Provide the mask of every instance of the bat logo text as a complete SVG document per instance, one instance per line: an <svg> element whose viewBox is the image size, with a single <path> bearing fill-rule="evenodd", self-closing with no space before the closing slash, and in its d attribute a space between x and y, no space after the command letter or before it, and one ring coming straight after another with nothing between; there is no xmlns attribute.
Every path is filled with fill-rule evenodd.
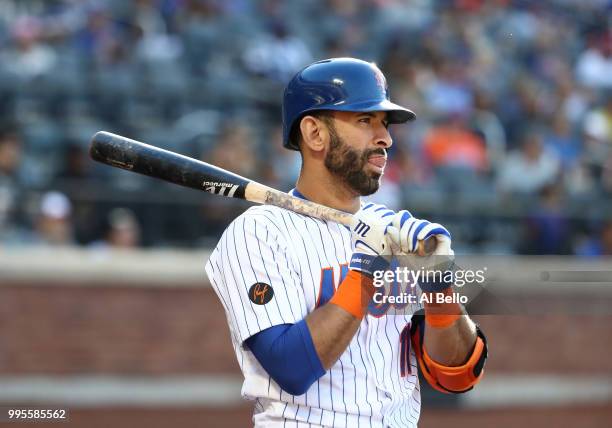
<svg viewBox="0 0 612 428"><path fill-rule="evenodd" d="M204 181L202 184L204 190L210 193L229 197L233 197L235 193L239 186L240 185L232 185L231 183L215 182Z"/></svg>

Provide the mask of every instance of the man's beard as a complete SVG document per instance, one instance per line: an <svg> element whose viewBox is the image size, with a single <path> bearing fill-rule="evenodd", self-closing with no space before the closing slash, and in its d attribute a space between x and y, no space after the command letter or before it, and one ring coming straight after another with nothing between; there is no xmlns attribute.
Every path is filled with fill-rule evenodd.
<svg viewBox="0 0 612 428"><path fill-rule="evenodd" d="M368 163L368 158L374 154L386 155L386 151L380 148L369 150L365 150L361 153L351 147L343 140L338 136L333 123L327 123L330 135L330 148L325 158L324 163L329 171L344 181L344 183L361 196L367 196L376 192L379 188L382 174L366 171L365 167Z"/></svg>

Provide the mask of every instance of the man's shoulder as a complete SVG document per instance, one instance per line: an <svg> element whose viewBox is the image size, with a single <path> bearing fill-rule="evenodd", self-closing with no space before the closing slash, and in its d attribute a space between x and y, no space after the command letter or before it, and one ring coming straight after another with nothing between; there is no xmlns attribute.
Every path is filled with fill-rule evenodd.
<svg viewBox="0 0 612 428"><path fill-rule="evenodd" d="M289 247L291 240L291 233L287 225L292 223L288 216L295 213L282 208L266 205L258 205L249 208L233 220L228 226L223 233L212 252L211 258L217 257L226 251L250 251L262 245L271 246L282 249Z"/></svg>
<svg viewBox="0 0 612 428"><path fill-rule="evenodd" d="M286 230L286 224L291 221L290 216L295 213L282 208L269 205L257 205L249 208L231 222L228 228L240 226L240 227L248 229L261 226L262 227L273 227L279 234Z"/></svg>
<svg viewBox="0 0 612 428"><path fill-rule="evenodd" d="M247 244L247 240L259 237L258 229L262 230L266 230L276 223L278 223L277 214L273 209L262 209L262 206L254 206L249 208L232 220L224 230L213 251L213 255L218 252L223 251L224 248L242 247ZM275 231L275 235L278 235L278 231Z"/></svg>
<svg viewBox="0 0 612 428"><path fill-rule="evenodd" d="M229 234L251 235L259 237L262 231L266 230L266 235L270 235L275 239L286 238L289 233L287 226L291 221L290 216L296 214L288 210L278 207L267 205L257 205L249 208L233 220L224 231L224 235Z"/></svg>

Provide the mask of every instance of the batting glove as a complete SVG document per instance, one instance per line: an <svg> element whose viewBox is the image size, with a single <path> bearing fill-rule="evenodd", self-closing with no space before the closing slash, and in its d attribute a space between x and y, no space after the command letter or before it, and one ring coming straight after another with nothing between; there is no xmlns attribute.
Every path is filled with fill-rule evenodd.
<svg viewBox="0 0 612 428"><path fill-rule="evenodd" d="M432 255L443 255L447 256L454 255L451 245L451 233L442 225L413 217L409 211L404 210L398 212L392 217L388 231L392 250L394 254L402 254L404 255L416 253L418 249L419 241L425 241L433 236L437 241L436 249Z"/></svg>
<svg viewBox="0 0 612 428"><path fill-rule="evenodd" d="M400 211L392 218L388 233L392 254L397 255L404 255L406 264L415 269L424 269L424 271L445 271L454 269L454 252L451 247L451 234L446 228L439 224L415 218L407 211ZM414 255L417 251L419 241L425 241L432 237L436 238L437 244L436 249L431 255L420 257ZM419 280L422 291L437 291L445 289L451 286L453 282Z"/></svg>
<svg viewBox="0 0 612 428"><path fill-rule="evenodd" d="M376 270L383 270L387 268L390 263L382 255L389 252L389 245L387 233L391 222L391 218L395 213L384 206L368 203L359 211L354 215L354 222L351 228L351 238L353 253L350 263L350 269L363 272L372 276Z"/></svg>

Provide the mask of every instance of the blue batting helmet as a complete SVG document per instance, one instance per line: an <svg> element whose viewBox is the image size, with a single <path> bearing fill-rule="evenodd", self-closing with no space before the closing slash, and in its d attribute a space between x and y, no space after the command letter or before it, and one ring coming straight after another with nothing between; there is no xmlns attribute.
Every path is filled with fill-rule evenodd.
<svg viewBox="0 0 612 428"><path fill-rule="evenodd" d="M388 123L402 123L414 119L415 115L412 111L391 102L385 77L376 65L362 60L351 58L334 58L316 62L303 69L294 76L288 84L284 91L282 111L283 117L283 146L289 149L300 150L296 141L290 141L292 129L306 113L323 110L369 112L382 111L388 112Z"/></svg>

